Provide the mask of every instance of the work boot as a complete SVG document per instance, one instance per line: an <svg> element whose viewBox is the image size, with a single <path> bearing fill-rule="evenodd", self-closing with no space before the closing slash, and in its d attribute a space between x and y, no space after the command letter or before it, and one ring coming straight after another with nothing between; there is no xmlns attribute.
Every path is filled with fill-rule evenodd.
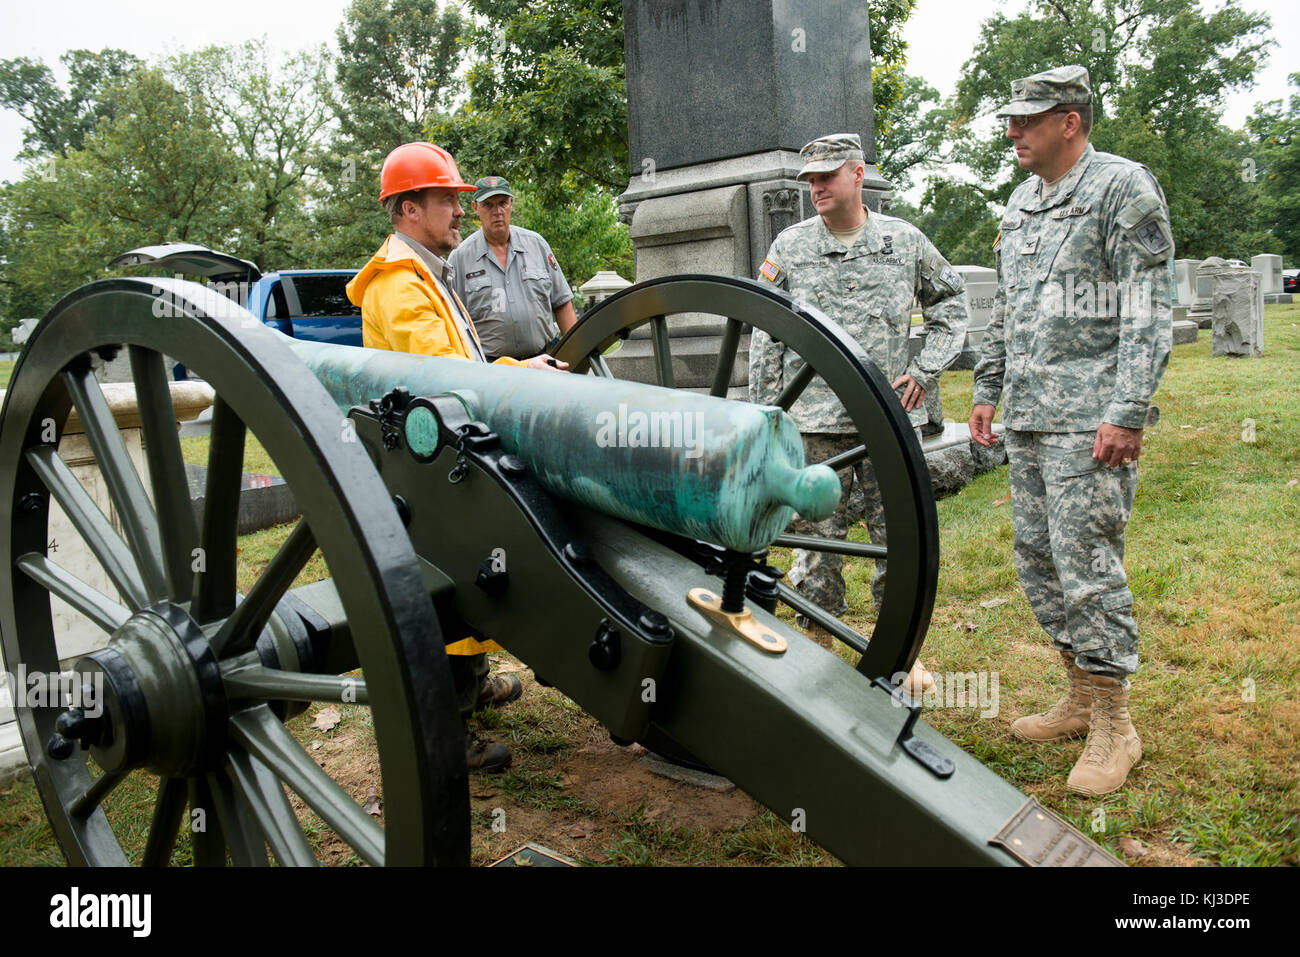
<svg viewBox="0 0 1300 957"><path fill-rule="evenodd" d="M903 689L910 697L920 698L924 692L934 687L935 683L932 675L918 659L908 674L900 683L899 687Z"/></svg>
<svg viewBox="0 0 1300 957"><path fill-rule="evenodd" d="M1122 788L1130 770L1142 757L1141 741L1131 723L1128 708L1128 692L1123 680L1097 674L1089 674L1092 697L1091 723L1084 751L1068 777L1067 788L1073 792L1093 796L1108 794Z"/></svg>
<svg viewBox="0 0 1300 957"><path fill-rule="evenodd" d="M508 676L491 676L486 679L479 694L474 710L503 705L518 699L521 695L523 690L521 681L513 675Z"/></svg>
<svg viewBox="0 0 1300 957"><path fill-rule="evenodd" d="M491 773L503 771L510 765L512 758L511 752L505 745L483 739L471 731L467 731L466 744L466 760L468 770L472 772Z"/></svg>
<svg viewBox="0 0 1300 957"><path fill-rule="evenodd" d="M1021 739L1038 742L1050 742L1081 736L1088 732L1092 708L1092 692L1088 681L1089 675L1076 664L1074 652L1060 651L1067 669L1070 685L1067 695L1046 712L1019 718L1011 726L1012 733Z"/></svg>

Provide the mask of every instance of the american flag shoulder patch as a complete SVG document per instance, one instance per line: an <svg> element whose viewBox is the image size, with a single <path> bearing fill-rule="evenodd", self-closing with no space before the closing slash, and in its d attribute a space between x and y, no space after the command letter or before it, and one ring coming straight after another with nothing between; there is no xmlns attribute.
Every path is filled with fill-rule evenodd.
<svg viewBox="0 0 1300 957"><path fill-rule="evenodd" d="M767 279L772 282L776 282L778 276L780 272L780 267L778 266L769 259L765 259L760 269L760 273Z"/></svg>

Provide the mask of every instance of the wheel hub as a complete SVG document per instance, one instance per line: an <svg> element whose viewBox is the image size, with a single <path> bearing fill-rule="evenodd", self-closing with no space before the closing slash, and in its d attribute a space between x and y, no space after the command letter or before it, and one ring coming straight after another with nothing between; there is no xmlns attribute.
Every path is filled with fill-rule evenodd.
<svg viewBox="0 0 1300 957"><path fill-rule="evenodd" d="M141 767L163 776L184 776L218 767L224 750L227 716L224 691L216 659L204 634L186 612L172 603L162 603L135 614L114 634L109 646L85 656L74 666L83 688L92 687L81 698L95 707L66 710L55 723L58 730L46 749L54 758L71 754L70 741L79 741L105 772L122 772Z"/></svg>

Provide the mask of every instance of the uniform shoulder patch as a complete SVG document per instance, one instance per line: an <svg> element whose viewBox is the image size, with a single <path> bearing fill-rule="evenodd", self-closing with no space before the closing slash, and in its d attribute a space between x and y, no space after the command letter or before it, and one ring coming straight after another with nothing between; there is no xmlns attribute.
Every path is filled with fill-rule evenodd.
<svg viewBox="0 0 1300 957"><path fill-rule="evenodd" d="M778 266L769 259L765 259L760 269L760 274L771 282L776 282L781 270Z"/></svg>
<svg viewBox="0 0 1300 957"><path fill-rule="evenodd" d="M955 293L960 292L963 285L963 280L960 274L950 265L945 265L939 274L938 279L941 282Z"/></svg>
<svg viewBox="0 0 1300 957"><path fill-rule="evenodd" d="M1000 228L992 245L995 250L999 247L1002 237L1002 231Z"/></svg>
<svg viewBox="0 0 1300 957"><path fill-rule="evenodd" d="M557 266L557 262L553 253L548 253L548 262L551 267L554 268Z"/></svg>
<svg viewBox="0 0 1300 957"><path fill-rule="evenodd" d="M1153 265L1167 259L1173 247L1172 237L1163 203L1153 194L1148 193L1140 195L1129 202L1119 211L1116 218L1117 224L1138 248L1146 265Z"/></svg>

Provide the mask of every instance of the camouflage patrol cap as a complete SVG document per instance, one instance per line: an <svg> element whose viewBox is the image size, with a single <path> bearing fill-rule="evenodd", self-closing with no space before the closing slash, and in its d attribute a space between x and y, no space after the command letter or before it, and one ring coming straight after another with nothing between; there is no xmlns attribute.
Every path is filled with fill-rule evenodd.
<svg viewBox="0 0 1300 957"><path fill-rule="evenodd" d="M498 176L489 176L477 180L475 184L476 191L472 198L474 202L481 202L494 196L501 195L514 197L507 180Z"/></svg>
<svg viewBox="0 0 1300 957"><path fill-rule="evenodd" d="M1079 65L1066 65L1012 81L1012 100L995 114L999 117L1024 116L1042 113L1062 104L1087 104L1092 102L1088 70Z"/></svg>
<svg viewBox="0 0 1300 957"><path fill-rule="evenodd" d="M864 156L860 137L856 134L841 133L824 136L807 143L799 153L804 165L796 178L802 179L811 173L832 172L850 160L864 161Z"/></svg>

